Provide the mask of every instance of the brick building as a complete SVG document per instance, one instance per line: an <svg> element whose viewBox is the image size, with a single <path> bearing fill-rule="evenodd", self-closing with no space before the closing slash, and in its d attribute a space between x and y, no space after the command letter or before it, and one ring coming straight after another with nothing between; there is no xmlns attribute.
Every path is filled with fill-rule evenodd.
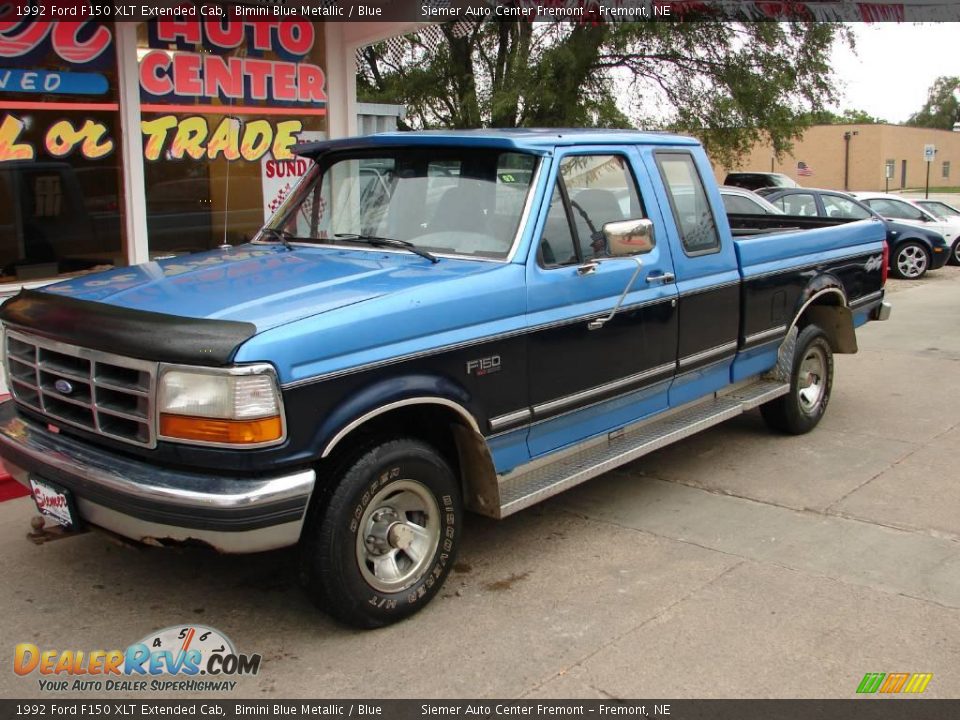
<svg viewBox="0 0 960 720"><path fill-rule="evenodd" d="M926 181L927 164L924 159L924 149L927 144L936 146L935 160L930 164L930 187L960 186L960 132L954 132L885 124L839 124L813 126L794 145L793 151L779 160L774 159L769 144L762 143L755 146L736 168L715 167L716 176L721 182L730 169L780 172L794 179L801 185L834 189L894 191L906 188L923 188ZM798 163L802 163L813 172L811 176L798 175Z"/></svg>

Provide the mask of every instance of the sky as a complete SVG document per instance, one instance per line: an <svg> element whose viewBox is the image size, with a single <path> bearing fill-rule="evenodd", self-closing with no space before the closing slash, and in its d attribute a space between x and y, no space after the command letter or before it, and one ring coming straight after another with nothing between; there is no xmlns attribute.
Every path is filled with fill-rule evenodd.
<svg viewBox="0 0 960 720"><path fill-rule="evenodd" d="M838 43L833 52L833 63L843 98L834 110L858 109L893 123L903 122L922 107L927 97L927 91L937 77L943 75L960 75L960 23L856 23L852 25L856 38L856 50L852 51Z"/></svg>

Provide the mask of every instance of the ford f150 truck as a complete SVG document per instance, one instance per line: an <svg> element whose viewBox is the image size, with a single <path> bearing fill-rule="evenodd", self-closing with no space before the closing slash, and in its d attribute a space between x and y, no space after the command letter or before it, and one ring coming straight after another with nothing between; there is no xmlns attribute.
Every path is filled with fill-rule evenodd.
<svg viewBox="0 0 960 720"><path fill-rule="evenodd" d="M464 509L499 519L645 454L756 407L778 432L807 433L821 420L831 396L834 353L857 352L856 327L887 316L884 227L877 219L793 229L730 231L759 221L726 216L707 157L696 140L623 131L517 131L388 133L300 146L317 163L252 243L78 278L15 296L2 307L6 371L13 399L0 407L0 454L9 471L28 487L43 513L72 528L94 527L150 544L203 543L224 552L255 552L299 544L302 582L319 605L344 622L371 628L411 615L435 596L456 558Z"/></svg>

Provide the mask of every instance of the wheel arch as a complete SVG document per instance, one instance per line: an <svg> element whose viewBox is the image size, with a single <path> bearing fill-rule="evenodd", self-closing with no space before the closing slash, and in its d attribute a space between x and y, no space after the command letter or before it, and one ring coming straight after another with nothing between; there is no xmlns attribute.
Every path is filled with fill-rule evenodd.
<svg viewBox="0 0 960 720"><path fill-rule="evenodd" d="M494 514L497 510L497 476L492 456L475 415L470 409L466 392L449 382L436 377L433 383L413 382L411 378L391 381L392 393L380 384L369 387L337 408L329 417L321 430L320 461L324 462L339 452L361 442L366 438L399 435L418 438L434 446L448 461L460 479L465 506L483 514ZM407 391L397 391L401 386Z"/></svg>
<svg viewBox="0 0 960 720"><path fill-rule="evenodd" d="M815 324L821 327L826 334L833 353L856 353L858 348L852 313L849 308L847 296L842 284L835 276L825 274L813 279L802 295L803 301L795 313L793 320L788 328L788 333L795 327L799 330L809 324Z"/></svg>

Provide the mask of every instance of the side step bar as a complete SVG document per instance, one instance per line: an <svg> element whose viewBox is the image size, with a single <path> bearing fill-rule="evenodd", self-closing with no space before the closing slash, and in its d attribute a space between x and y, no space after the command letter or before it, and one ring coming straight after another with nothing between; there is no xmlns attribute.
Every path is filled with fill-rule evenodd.
<svg viewBox="0 0 960 720"><path fill-rule="evenodd" d="M677 410L666 415L659 415L626 428L591 440L581 445L531 462L499 478L499 517L503 518L642 456L725 421L789 392L789 384L765 380L758 380Z"/></svg>

